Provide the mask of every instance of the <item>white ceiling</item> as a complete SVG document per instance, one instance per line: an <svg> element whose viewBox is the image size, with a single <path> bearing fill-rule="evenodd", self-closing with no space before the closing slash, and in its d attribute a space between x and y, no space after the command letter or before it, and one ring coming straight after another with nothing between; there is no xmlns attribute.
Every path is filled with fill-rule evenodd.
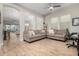
<svg viewBox="0 0 79 59"><path fill-rule="evenodd" d="M48 4L50 3L18 3L19 6L20 4L20 6L25 8L33 12L43 15L49 14L50 12L47 7L50 6ZM61 7L57 8L56 8L53 10L59 9L66 6L70 5L72 3L52 3L55 4L61 5Z"/></svg>
<svg viewBox="0 0 79 59"><path fill-rule="evenodd" d="M47 7L48 7L48 3L16 3L15 5L21 6L22 7L32 12L42 15L46 15L50 13L50 12ZM7 24L19 24L19 19L18 14L19 16L19 11L15 8L9 6L5 6L4 9L3 15L4 19L3 17L4 21L4 23ZM70 5L71 4L65 3L57 3L61 5L61 7L59 8L54 9L57 10L63 7Z"/></svg>

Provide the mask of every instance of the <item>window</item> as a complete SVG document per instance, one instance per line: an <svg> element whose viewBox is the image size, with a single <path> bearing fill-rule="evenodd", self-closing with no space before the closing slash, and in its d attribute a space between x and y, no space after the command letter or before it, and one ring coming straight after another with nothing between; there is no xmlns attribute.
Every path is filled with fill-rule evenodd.
<svg viewBox="0 0 79 59"><path fill-rule="evenodd" d="M40 17L37 16L35 21L35 25L36 29L43 29L43 19L44 18Z"/></svg>
<svg viewBox="0 0 79 59"><path fill-rule="evenodd" d="M51 18L49 22L48 27L54 29L59 29L59 21L58 17L53 17L55 18Z"/></svg>
<svg viewBox="0 0 79 59"><path fill-rule="evenodd" d="M61 16L60 19L60 29L64 29L68 28L71 24L71 17L68 13L68 15Z"/></svg>

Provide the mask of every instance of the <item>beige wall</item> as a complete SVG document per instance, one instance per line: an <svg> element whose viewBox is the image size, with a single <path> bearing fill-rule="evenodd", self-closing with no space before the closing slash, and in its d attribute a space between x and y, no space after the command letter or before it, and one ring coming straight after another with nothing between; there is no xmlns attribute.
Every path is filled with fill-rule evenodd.
<svg viewBox="0 0 79 59"><path fill-rule="evenodd" d="M59 10L57 10L55 11L51 14L50 15L46 16L46 19L45 19L47 24L50 24L50 22L49 22L51 20L51 18L58 18L59 21L58 22L59 22L59 27L60 27L60 29L62 28L63 30L65 27L64 26L69 25L68 27L70 26L70 27L75 28L74 30L79 30L79 26L72 26L72 18L74 18L74 17L79 17L79 4L74 4L69 6L69 7L66 7ZM69 15L68 17L67 15ZM63 26L61 24L63 24ZM63 22L61 23L61 22ZM62 21L61 21L62 20Z"/></svg>

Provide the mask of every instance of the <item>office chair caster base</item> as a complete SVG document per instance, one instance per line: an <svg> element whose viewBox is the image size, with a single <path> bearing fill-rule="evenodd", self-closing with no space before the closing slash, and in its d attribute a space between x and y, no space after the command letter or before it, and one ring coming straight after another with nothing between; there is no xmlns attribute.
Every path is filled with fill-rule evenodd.
<svg viewBox="0 0 79 59"><path fill-rule="evenodd" d="M75 45L69 45L68 48L73 47L77 48L77 46Z"/></svg>

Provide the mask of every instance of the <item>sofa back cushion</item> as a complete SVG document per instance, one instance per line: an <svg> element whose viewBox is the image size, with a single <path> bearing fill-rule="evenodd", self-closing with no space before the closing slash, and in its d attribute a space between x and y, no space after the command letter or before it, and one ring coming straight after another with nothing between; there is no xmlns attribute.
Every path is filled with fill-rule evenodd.
<svg viewBox="0 0 79 59"><path fill-rule="evenodd" d="M65 34L65 30L60 30L54 29L55 34L65 35L63 34Z"/></svg>
<svg viewBox="0 0 79 59"><path fill-rule="evenodd" d="M34 30L35 34L44 34L45 32L45 30Z"/></svg>
<svg viewBox="0 0 79 59"><path fill-rule="evenodd" d="M56 33L53 31L55 30L50 29L52 30L48 30L47 33L52 34Z"/></svg>
<svg viewBox="0 0 79 59"><path fill-rule="evenodd" d="M33 31L29 31L29 35L30 37L35 36L35 32Z"/></svg>

